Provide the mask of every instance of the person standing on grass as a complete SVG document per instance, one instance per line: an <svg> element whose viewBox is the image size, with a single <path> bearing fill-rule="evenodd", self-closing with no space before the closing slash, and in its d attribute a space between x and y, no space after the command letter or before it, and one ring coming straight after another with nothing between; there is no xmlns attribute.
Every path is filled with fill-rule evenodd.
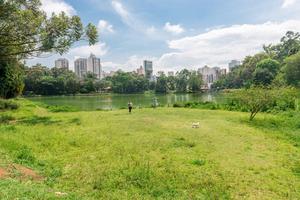
<svg viewBox="0 0 300 200"><path fill-rule="evenodd" d="M128 108L130 115L133 107L133 105L131 101L130 100L128 103Z"/></svg>

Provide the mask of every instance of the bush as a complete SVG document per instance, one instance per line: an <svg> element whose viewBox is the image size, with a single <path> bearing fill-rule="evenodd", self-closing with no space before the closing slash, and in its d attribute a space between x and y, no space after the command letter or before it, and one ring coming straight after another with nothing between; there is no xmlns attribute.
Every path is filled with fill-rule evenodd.
<svg viewBox="0 0 300 200"><path fill-rule="evenodd" d="M175 108L181 108L185 107L183 103L174 103L173 106Z"/></svg>
<svg viewBox="0 0 300 200"><path fill-rule="evenodd" d="M15 110L19 108L19 105L16 103L12 101L8 100L0 99L0 110Z"/></svg>

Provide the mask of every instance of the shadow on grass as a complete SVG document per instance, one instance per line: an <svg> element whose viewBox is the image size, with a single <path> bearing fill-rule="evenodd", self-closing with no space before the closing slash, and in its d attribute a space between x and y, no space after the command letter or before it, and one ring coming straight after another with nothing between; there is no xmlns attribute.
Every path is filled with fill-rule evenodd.
<svg viewBox="0 0 300 200"><path fill-rule="evenodd" d="M37 116L34 116L20 120L21 123L27 125L35 125L39 124L48 125L56 124L61 122L61 120L52 120L51 117L43 117Z"/></svg>

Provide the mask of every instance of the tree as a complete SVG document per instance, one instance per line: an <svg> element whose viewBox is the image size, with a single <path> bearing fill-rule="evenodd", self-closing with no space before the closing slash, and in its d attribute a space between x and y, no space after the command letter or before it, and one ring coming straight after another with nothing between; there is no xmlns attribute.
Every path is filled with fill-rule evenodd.
<svg viewBox="0 0 300 200"><path fill-rule="evenodd" d="M1 83L0 88L4 97L11 98L20 93L20 91L16 92L16 89L22 89L22 85L18 83L22 81L19 75L23 73L15 70L23 70L17 66L19 66L19 61L29 57L38 56L44 53L57 53L62 54L67 52L73 43L82 40L88 40L90 45L97 43L98 35L96 27L90 23L84 28L79 16L68 16L63 12L57 15L53 13L51 16L47 16L45 12L41 10L41 4L40 0L0 0L0 67L3 72L6 72L0 74ZM9 71L13 70L18 76L18 81L10 81L17 78ZM6 69L10 66L12 69ZM4 95L6 94L15 94L13 95ZM12 86L15 82L16 86ZM8 75L13 77L7 77Z"/></svg>
<svg viewBox="0 0 300 200"><path fill-rule="evenodd" d="M18 61L14 59L15 60L6 61L2 61L0 60L0 97L5 99L12 98L21 94L24 87L23 78L23 72L22 67Z"/></svg>
<svg viewBox="0 0 300 200"><path fill-rule="evenodd" d="M168 90L173 91L177 90L176 89L176 77L174 76L168 76L167 79Z"/></svg>
<svg viewBox="0 0 300 200"><path fill-rule="evenodd" d="M297 87L300 87L300 52L296 54L289 57L285 59L285 65L283 69L284 75L283 75L285 79L288 84L293 85Z"/></svg>
<svg viewBox="0 0 300 200"><path fill-rule="evenodd" d="M113 77L111 77L112 88L113 92L120 93L138 93L146 91L148 88L149 90L149 82L145 77L141 76L138 75L134 73L118 71Z"/></svg>
<svg viewBox="0 0 300 200"><path fill-rule="evenodd" d="M187 92L188 88L188 84L190 73L187 69L183 69L182 71L176 73L176 91L179 92Z"/></svg>
<svg viewBox="0 0 300 200"><path fill-rule="evenodd" d="M167 93L168 89L168 85L167 78L165 75L162 75L158 77L157 80L155 91L155 92L160 93Z"/></svg>
<svg viewBox="0 0 300 200"><path fill-rule="evenodd" d="M246 108L250 113L250 121L252 121L259 112L263 111L263 109L265 109L274 102L274 95L272 90L271 89L267 89L260 87L252 87L248 89L243 89L237 92L236 95L237 100L238 100L242 107Z"/></svg>
<svg viewBox="0 0 300 200"><path fill-rule="evenodd" d="M263 47L265 51L265 52L273 58L281 62L282 61L287 57L288 57L297 53L300 51L300 34L290 31L288 31L285 36L281 38L280 43L276 45L272 45L272 44L266 46L265 44Z"/></svg>
<svg viewBox="0 0 300 200"><path fill-rule="evenodd" d="M201 89L202 83L203 83L201 74L199 74L195 71L194 71L190 73L189 82L188 80L189 89L190 91L195 92L201 91Z"/></svg>
<svg viewBox="0 0 300 200"><path fill-rule="evenodd" d="M263 112L268 111L274 109L282 110L295 109L296 107L297 90L291 87L266 87L256 86L246 89L242 89L235 92L233 97L234 101L238 102L239 105L242 109L250 112L250 122L254 119L259 112Z"/></svg>
<svg viewBox="0 0 300 200"><path fill-rule="evenodd" d="M268 85L272 83L278 72L280 67L280 63L278 61L268 58L257 63L256 68L253 75L254 79L254 83L257 85Z"/></svg>
<svg viewBox="0 0 300 200"><path fill-rule="evenodd" d="M29 56L36 56L46 52L63 54L68 51L70 47L74 42L85 39L88 40L90 45L95 44L97 41L98 36L96 27L90 23L84 28L79 16L68 16L63 12L57 15L53 14L47 17L45 12L41 10L41 4L40 0L16 0L0 1L0 2L0 60L6 60L12 58L23 59Z"/></svg>

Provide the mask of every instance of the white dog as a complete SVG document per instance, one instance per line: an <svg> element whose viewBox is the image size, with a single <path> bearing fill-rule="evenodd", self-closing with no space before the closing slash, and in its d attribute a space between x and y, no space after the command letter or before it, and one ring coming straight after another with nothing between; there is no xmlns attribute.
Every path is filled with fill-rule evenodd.
<svg viewBox="0 0 300 200"><path fill-rule="evenodd" d="M192 128L199 128L200 127L200 123L199 122L195 122L193 123L192 124Z"/></svg>

